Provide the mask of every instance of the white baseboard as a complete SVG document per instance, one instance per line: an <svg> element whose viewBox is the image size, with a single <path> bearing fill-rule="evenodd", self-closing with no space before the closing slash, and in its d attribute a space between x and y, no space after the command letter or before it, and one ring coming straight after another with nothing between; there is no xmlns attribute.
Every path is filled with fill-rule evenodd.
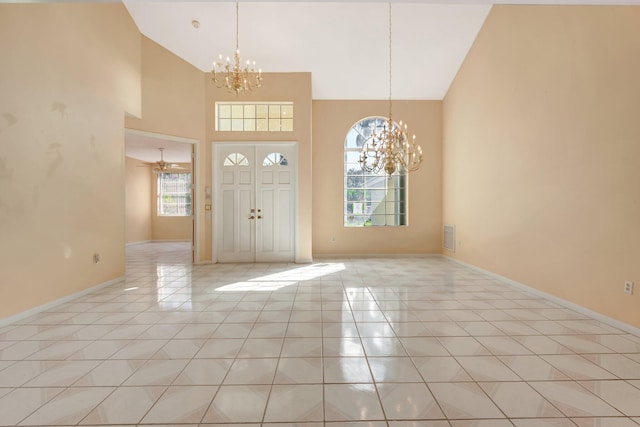
<svg viewBox="0 0 640 427"><path fill-rule="evenodd" d="M125 280L125 276L120 276L120 277L95 285L91 287L71 294L44 304L27 310L5 318L0 319L0 327L2 327L19 321L31 316L68 302L74 299L105 287L121 282Z"/></svg>
<svg viewBox="0 0 640 427"><path fill-rule="evenodd" d="M634 326L602 314L591 310L579 305L545 292L500 275L446 255L441 255L452 261L487 275L495 279L534 295L558 304L584 315L591 317L608 325L640 337L640 328Z"/></svg>
<svg viewBox="0 0 640 427"><path fill-rule="evenodd" d="M130 242L125 244L126 247L139 245L153 243L172 243L187 242L191 242L191 240L187 239L167 239L165 240L147 240L134 242Z"/></svg>
<svg viewBox="0 0 640 427"><path fill-rule="evenodd" d="M322 254L314 255L314 260L317 259L325 260L328 259L352 259L375 258L426 258L439 257L442 255L435 253L409 253L405 254L399 253L392 253L386 254L382 253L369 254L365 253L347 254L326 254Z"/></svg>
<svg viewBox="0 0 640 427"><path fill-rule="evenodd" d="M126 247L139 245L154 242L151 240L143 240L145 241L130 242L125 244Z"/></svg>

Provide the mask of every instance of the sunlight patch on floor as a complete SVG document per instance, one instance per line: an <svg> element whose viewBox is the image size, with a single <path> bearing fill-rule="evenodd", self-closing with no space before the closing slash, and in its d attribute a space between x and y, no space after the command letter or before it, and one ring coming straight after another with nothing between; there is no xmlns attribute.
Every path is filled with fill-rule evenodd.
<svg viewBox="0 0 640 427"><path fill-rule="evenodd" d="M216 288L216 291L224 292L257 291L274 291L285 287L294 285L301 281L313 280L325 276L345 270L344 263L322 263L293 269L255 278L248 281L237 282Z"/></svg>

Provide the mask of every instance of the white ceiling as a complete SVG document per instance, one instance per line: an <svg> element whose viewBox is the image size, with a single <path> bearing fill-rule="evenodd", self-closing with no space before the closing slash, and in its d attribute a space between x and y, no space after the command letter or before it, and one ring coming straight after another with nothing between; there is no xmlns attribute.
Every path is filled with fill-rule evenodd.
<svg viewBox="0 0 640 427"><path fill-rule="evenodd" d="M343 2L315 1L241 1L239 16L239 44L242 60L253 59L264 72L312 72L312 99L385 99L389 97L388 70L388 6L386 1L352 1ZM394 0L392 8L393 22L393 99L443 99L449 87L493 4L500 3L523 4L640 4L640 0L603 1L549 0L493 0ZM203 71L211 71L213 60L219 55L232 56L235 46L235 3L226 1L205 1L189 2L124 0L125 5L142 33ZM199 29L193 27L192 20L200 21Z"/></svg>
<svg viewBox="0 0 640 427"><path fill-rule="evenodd" d="M169 163L190 163L192 144L186 139L147 133L130 130L125 130L125 155L129 157L147 162L155 162L160 160L160 153L159 148L164 148L163 156L165 161Z"/></svg>
<svg viewBox="0 0 640 427"><path fill-rule="evenodd" d="M303 2L241 2L239 8L239 46L242 60L251 59L265 72L312 72L313 99L388 99L388 4L379 2ZM397 99L442 99L490 9L490 4L443 4L407 2L393 4L393 97ZM125 1L126 6L142 33L203 71L211 71L213 61L220 54L232 56L235 46L235 2L161 2ZM194 19L200 22L198 30L191 25Z"/></svg>
<svg viewBox="0 0 640 427"><path fill-rule="evenodd" d="M265 72L312 72L312 99L387 99L389 95L388 44L388 5L386 1L369 0L333 1L245 1L240 1L239 24L239 45L242 60L251 59ZM413 99L442 100L445 95L493 4L575 4L640 5L640 0L528 0L392 0L393 31L392 86L394 99ZM219 55L232 56L235 46L235 3L218 0L193 2L122 0L142 33L204 72L211 71L213 59ZM194 28L192 20L200 21L199 29ZM170 158L173 163L181 160ZM263 84L268 84L268 75Z"/></svg>

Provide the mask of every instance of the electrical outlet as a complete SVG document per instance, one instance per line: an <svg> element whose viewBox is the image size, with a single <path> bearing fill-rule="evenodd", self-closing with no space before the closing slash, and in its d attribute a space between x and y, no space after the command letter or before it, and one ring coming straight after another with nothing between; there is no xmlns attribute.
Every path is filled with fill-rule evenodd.
<svg viewBox="0 0 640 427"><path fill-rule="evenodd" d="M625 281L624 286L624 292L627 294L633 294L633 290L634 284L632 281Z"/></svg>
<svg viewBox="0 0 640 427"><path fill-rule="evenodd" d="M96 253L93 256L93 262L97 264L98 263L100 262L101 258L100 259L100 254Z"/></svg>

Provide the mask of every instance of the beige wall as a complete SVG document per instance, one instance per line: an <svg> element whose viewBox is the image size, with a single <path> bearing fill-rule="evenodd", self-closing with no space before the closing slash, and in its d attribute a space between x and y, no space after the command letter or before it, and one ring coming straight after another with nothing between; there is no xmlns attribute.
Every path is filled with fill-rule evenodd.
<svg viewBox="0 0 640 427"><path fill-rule="evenodd" d="M296 252L296 259L300 261L310 261L312 257L311 239L312 235L312 194L311 101L311 73L265 73L262 87L242 96L241 101L292 101L294 105L294 132L215 132L215 101L239 101L238 96L223 89L216 88L211 79L209 74L205 75L206 89L206 111L207 141L215 143L224 142L232 143L294 141L298 142L298 246ZM210 183L212 168L211 162L212 150L212 144L207 144L206 156L208 160L207 173Z"/></svg>
<svg viewBox="0 0 640 427"><path fill-rule="evenodd" d="M125 189L126 198L125 203L126 220L125 229L126 233L125 238L126 243L142 242L152 240L152 232L151 221L152 215L151 188L153 175L149 167L146 167L141 161L127 157L125 158L126 164Z"/></svg>
<svg viewBox="0 0 640 427"><path fill-rule="evenodd" d="M202 77L203 73L196 68L145 36L141 36L142 104L142 113L141 118L126 117L125 128L187 138L198 139L202 137L204 126L204 98Z"/></svg>
<svg viewBox="0 0 640 427"><path fill-rule="evenodd" d="M192 217L171 217L154 215L152 218L153 226L153 241L191 241L192 229Z"/></svg>
<svg viewBox="0 0 640 427"><path fill-rule="evenodd" d="M0 4L0 51L2 55L0 70L0 221L0 318L12 315L95 285L124 276L125 211L124 206L124 114L140 114L140 34L123 5L118 3L92 4ZM93 253L100 253L102 262L93 264Z"/></svg>
<svg viewBox="0 0 640 427"><path fill-rule="evenodd" d="M640 7L621 7L494 6L444 102L444 223L456 224L458 245L455 256L459 259L633 325L640 326L640 296L623 294L623 283L626 278L640 285L640 119Z"/></svg>
<svg viewBox="0 0 640 427"><path fill-rule="evenodd" d="M441 252L442 199L442 103L438 101L393 101L393 115L396 120L402 120L409 125L409 134L416 134L416 139L423 149L425 159L420 169L409 175L409 225L405 227L343 227L344 143L347 133L354 124L368 116L388 116L388 101L313 101L313 211L315 219L313 223L313 255L383 253L437 253Z"/></svg>
<svg viewBox="0 0 640 427"><path fill-rule="evenodd" d="M164 135L175 136L197 140L201 148L205 137L205 92L204 73L146 37L142 36L142 119L127 118L125 125L128 129L139 130ZM201 152L194 169L194 179L196 190L194 213L202 216L203 220L199 235L199 261L211 260L211 232L210 221L204 221L204 202L204 189L205 185L210 185L210 176L206 168L207 155ZM152 240L191 240L191 218L160 218L156 216L155 199L155 186L152 190Z"/></svg>

